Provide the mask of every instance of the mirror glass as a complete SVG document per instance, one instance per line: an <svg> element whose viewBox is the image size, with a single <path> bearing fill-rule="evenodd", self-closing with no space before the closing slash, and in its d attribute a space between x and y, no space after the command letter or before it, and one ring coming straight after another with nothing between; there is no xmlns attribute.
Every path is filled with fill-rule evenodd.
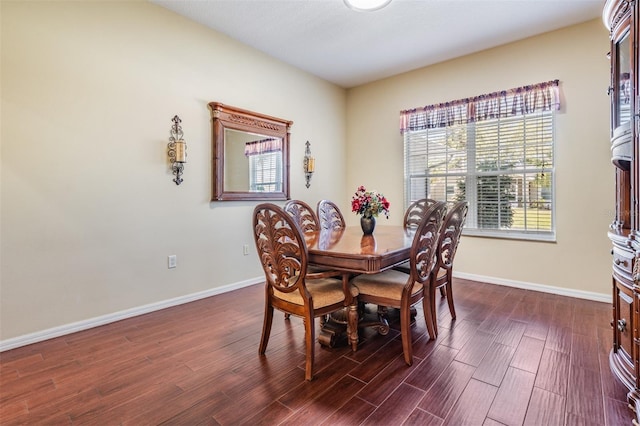
<svg viewBox="0 0 640 426"><path fill-rule="evenodd" d="M616 127L620 126L629 125L631 113L631 87L630 74L631 70L630 55L631 52L630 47L629 33L626 33L621 40L617 44L616 48L617 52L617 88L614 92L616 96Z"/></svg>
<svg viewBox="0 0 640 426"><path fill-rule="evenodd" d="M617 167L625 171L630 170L633 152L631 121L631 51L630 34L628 30L614 43L614 53L612 87L612 120L611 149L611 159L613 164Z"/></svg>
<svg viewBox="0 0 640 426"><path fill-rule="evenodd" d="M272 192L281 192L283 185L282 160L282 139L259 134L230 129L225 129L224 135L225 143L225 155L224 174L225 190L229 191Z"/></svg>
<svg viewBox="0 0 640 426"><path fill-rule="evenodd" d="M212 115L213 171L213 201L234 200L289 200L289 129L293 122L213 102L209 104Z"/></svg>

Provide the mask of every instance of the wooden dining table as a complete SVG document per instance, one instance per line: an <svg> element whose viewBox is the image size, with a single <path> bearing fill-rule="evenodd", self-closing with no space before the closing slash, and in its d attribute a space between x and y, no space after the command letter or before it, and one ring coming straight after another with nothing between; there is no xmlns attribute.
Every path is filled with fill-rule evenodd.
<svg viewBox="0 0 640 426"><path fill-rule="evenodd" d="M331 319L324 324L318 336L319 343L332 348L345 332L353 350L357 350L358 338L358 329L347 330L348 317L358 315L352 302L351 294L349 290L349 279L355 274L375 274L391 268L409 260L411 248L415 231L406 229L402 226L377 226L373 234L364 236L360 226L349 226L345 228L335 230L325 229L305 234L309 263L317 267L334 270L343 271L343 288L345 292L345 310L339 313L332 314ZM353 323L358 323L360 327L367 326L377 327L380 334L385 334L390 330L387 321L381 318L373 321L363 321L363 318L353 319Z"/></svg>
<svg viewBox="0 0 640 426"><path fill-rule="evenodd" d="M350 226L337 230L322 230L305 234L308 251L308 262L314 265L347 272L371 274L378 273L408 260L413 239L414 230L407 230L402 226L389 226L385 225L376 227L373 235L364 235L360 226Z"/></svg>

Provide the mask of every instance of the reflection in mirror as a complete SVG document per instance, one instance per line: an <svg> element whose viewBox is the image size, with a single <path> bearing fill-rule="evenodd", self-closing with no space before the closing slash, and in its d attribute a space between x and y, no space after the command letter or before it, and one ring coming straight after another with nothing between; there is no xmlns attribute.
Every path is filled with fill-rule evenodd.
<svg viewBox="0 0 640 426"><path fill-rule="evenodd" d="M213 180L213 200L289 200L289 130L292 122L212 102L209 106L212 114L214 163Z"/></svg>
<svg viewBox="0 0 640 426"><path fill-rule="evenodd" d="M633 152L631 121L631 54L630 35L628 31L619 41L615 43L615 59L614 63L615 69L615 77L613 95L613 125L611 141L612 163L616 166L623 170L630 170Z"/></svg>
<svg viewBox="0 0 640 426"><path fill-rule="evenodd" d="M377 245L376 240L374 235L370 234L366 235L363 235L361 241L361 253L364 254L368 254L375 253L377 249Z"/></svg>
<svg viewBox="0 0 640 426"><path fill-rule="evenodd" d="M630 73L631 69L630 56L630 47L629 34L628 32L618 44L617 42L618 58L617 70L618 72L618 87L616 99L617 108L616 126L622 126L626 125L630 122L631 114L631 102L630 104L631 95L630 90L631 86Z"/></svg>
<svg viewBox="0 0 640 426"><path fill-rule="evenodd" d="M282 192L283 181L282 166L282 139L253 133L243 132L232 129L225 129L225 162L224 173L225 191Z"/></svg>
<svg viewBox="0 0 640 426"><path fill-rule="evenodd" d="M346 228L342 227L343 228L323 228L318 232L319 236L318 248L322 250L326 250L330 249L338 242L339 242Z"/></svg>

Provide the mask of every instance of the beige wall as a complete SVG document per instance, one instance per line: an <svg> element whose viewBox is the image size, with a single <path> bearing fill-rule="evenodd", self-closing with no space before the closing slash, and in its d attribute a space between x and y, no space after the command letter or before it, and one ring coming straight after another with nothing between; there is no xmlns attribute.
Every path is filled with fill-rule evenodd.
<svg viewBox="0 0 640 426"><path fill-rule="evenodd" d="M383 192L392 204L392 216L389 223L402 223L403 189L403 147L398 128L399 111L559 78L562 97L562 110L557 114L556 153L556 199L557 243L546 243L467 237L462 239L456 260L456 270L460 273L518 285L534 284L609 296L611 292L611 246L606 233L614 214L614 171L609 159L609 101L606 91L609 83L608 34L600 18L585 23L425 68L352 89L348 93L347 157L349 161L347 172L347 185L354 190L360 183Z"/></svg>
<svg viewBox="0 0 640 426"><path fill-rule="evenodd" d="M261 278L249 225L254 202L211 203L211 131L207 102L217 101L294 121L291 140L292 196L314 205L321 197L337 200L352 225L358 219L348 211L351 193L360 183L384 192L392 202L392 224L402 221L402 140L398 132L399 110L557 78L561 80L564 110L558 115L557 184L558 242L554 244L468 238L462 241L456 267L464 273L609 295L610 247L605 233L613 214L613 171L608 159L607 32L598 20L345 91L147 2L1 2L1 209L0 342L165 301L254 281ZM180 115L189 151L183 185L175 186L168 168L166 150L172 116ZM305 188L302 164L305 141L309 139L317 165L310 189ZM178 268L166 269L169 254L178 255ZM249 257L242 254L244 243L250 245Z"/></svg>
<svg viewBox="0 0 640 426"><path fill-rule="evenodd" d="M4 340L261 277L262 271L256 257L250 223L254 202L211 203L211 132L207 102L216 101L293 121L291 136L292 196L314 204L320 198L344 199L346 98L345 90L291 67L155 5L144 2L23 2L1 1L1 121L1 266L0 339ZM174 185L165 154L172 117L177 114L181 118L189 153L182 185ZM305 141L309 140L319 168L309 189L304 186L302 163ZM177 269L167 269L167 255L177 254ZM249 244L250 254L243 256L243 244Z"/></svg>

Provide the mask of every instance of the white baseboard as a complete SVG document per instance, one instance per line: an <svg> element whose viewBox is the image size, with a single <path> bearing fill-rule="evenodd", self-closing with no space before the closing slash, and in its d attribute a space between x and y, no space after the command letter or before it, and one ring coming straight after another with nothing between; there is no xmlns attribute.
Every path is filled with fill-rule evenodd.
<svg viewBox="0 0 640 426"><path fill-rule="evenodd" d="M72 323L17 337L0 341L0 352L88 329L140 315L183 304L264 282L264 277L259 277L240 282L199 292L133 308L77 322ZM458 272L454 272L454 277L462 279L537 291L578 298L602 302L611 303L611 295L563 288L472 274Z"/></svg>
<svg viewBox="0 0 640 426"><path fill-rule="evenodd" d="M187 303L264 282L264 277L259 277L203 291L145 305L113 313L48 329L41 331L4 340L0 340L0 352L35 343L46 340L118 321L140 315Z"/></svg>
<svg viewBox="0 0 640 426"><path fill-rule="evenodd" d="M560 295L601 302L612 303L612 295L564 288L545 285L512 280L459 272L454 271L453 276L457 278L499 285L549 293Z"/></svg>

